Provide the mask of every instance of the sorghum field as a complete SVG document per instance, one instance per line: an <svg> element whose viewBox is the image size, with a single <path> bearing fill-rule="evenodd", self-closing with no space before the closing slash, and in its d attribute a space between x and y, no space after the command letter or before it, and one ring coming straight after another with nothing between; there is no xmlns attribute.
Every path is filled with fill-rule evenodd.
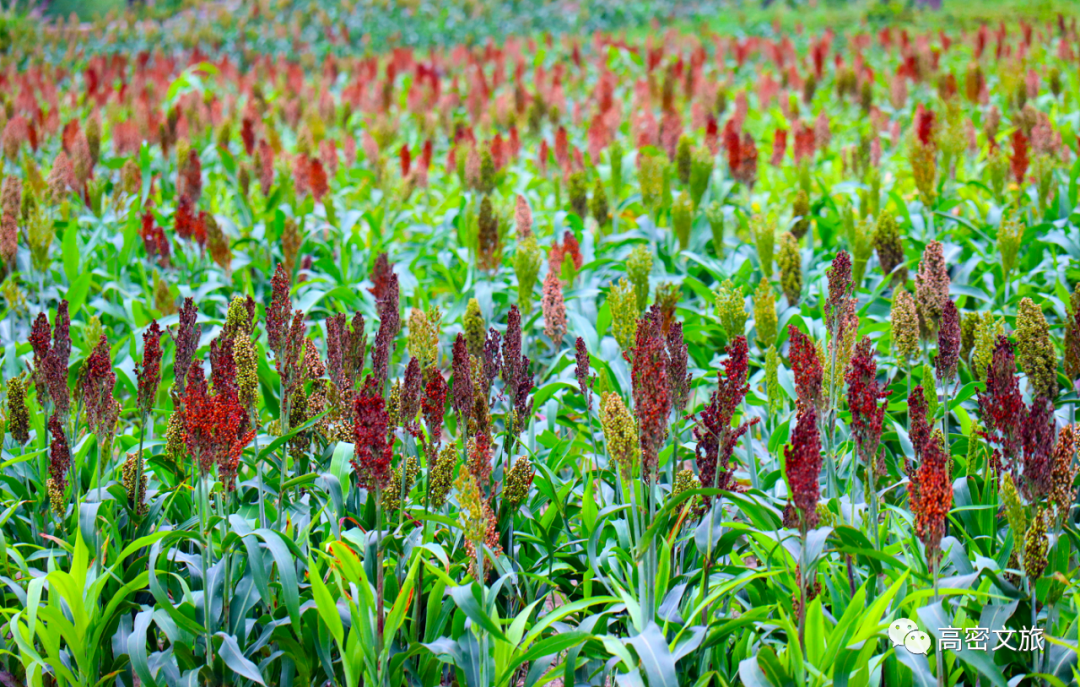
<svg viewBox="0 0 1080 687"><path fill-rule="evenodd" d="M228 5L198 3L174 16L139 7L87 26L8 10L0 23L2 456L0 460L0 685L13 686L319 686L1014 686L1076 684L1080 604L1076 405L1080 366L1080 192L1077 17L1047 1L1021 15L970 4L962 17L894 2L861 4L850 22L830 22L827 8L736 9L723 4L446 2L442 5L263 1Z"/></svg>

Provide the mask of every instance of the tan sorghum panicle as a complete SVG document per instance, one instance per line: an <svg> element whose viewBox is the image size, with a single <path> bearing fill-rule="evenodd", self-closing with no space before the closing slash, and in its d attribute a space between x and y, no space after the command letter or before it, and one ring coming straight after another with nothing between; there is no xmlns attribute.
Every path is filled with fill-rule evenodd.
<svg viewBox="0 0 1080 687"><path fill-rule="evenodd" d="M438 452L429 467L429 489L430 505L440 510L445 503L453 482L454 471L457 465L457 451L456 442L451 441Z"/></svg>
<svg viewBox="0 0 1080 687"><path fill-rule="evenodd" d="M1030 582L1033 583L1041 577L1048 563L1047 554L1048 550L1046 516L1046 507L1039 507L1024 538L1024 548L1022 557L1024 570Z"/></svg>
<svg viewBox="0 0 1080 687"><path fill-rule="evenodd" d="M945 301L949 298L949 290L951 282L944 256L943 245L937 241L930 241L924 250L915 280L916 288L915 295L919 320L920 336L924 339L933 339L936 335L938 325Z"/></svg>
<svg viewBox="0 0 1080 687"><path fill-rule="evenodd" d="M905 361L909 361L919 356L918 331L918 319L915 301L905 289L899 288L894 294L891 315L892 351L896 357Z"/></svg>
<svg viewBox="0 0 1080 687"><path fill-rule="evenodd" d="M254 409L258 399L257 352L250 335L240 335L233 342L233 358L237 369L236 376L240 403L248 410Z"/></svg>
<svg viewBox="0 0 1080 687"><path fill-rule="evenodd" d="M603 396L600 405L600 422L607 446L609 456L619 467L620 474L624 480L630 479L638 464L639 447L637 439L637 431L633 417L625 405L621 396L613 392L609 392Z"/></svg>
<svg viewBox="0 0 1080 687"><path fill-rule="evenodd" d="M504 500L512 511L517 509L527 499L534 476L534 471L528 456L522 456L517 458L506 474L503 495Z"/></svg>
<svg viewBox="0 0 1080 687"><path fill-rule="evenodd" d="M421 369L426 370L430 364L437 362L438 339L442 313L438 306L433 306L426 312L416 308L411 308L408 323L407 349L410 355L419 359Z"/></svg>
<svg viewBox="0 0 1080 687"><path fill-rule="evenodd" d="M542 308L545 324L544 332L552 341L556 349L560 348L562 339L567 330L567 324L565 304L563 298L561 281L556 273L549 271L544 280L542 302Z"/></svg>
<svg viewBox="0 0 1080 687"><path fill-rule="evenodd" d="M1076 425L1066 425L1059 433L1055 447L1049 501L1055 509L1055 522L1059 527L1068 515L1075 497L1075 490L1074 486L1080 467L1074 460L1076 453Z"/></svg>
<svg viewBox="0 0 1080 687"><path fill-rule="evenodd" d="M454 485L458 493L459 511L459 520L466 539L472 542L483 542L487 528L482 496L475 478L469 470L462 469L459 473Z"/></svg>
<svg viewBox="0 0 1080 687"><path fill-rule="evenodd" d="M138 494L136 494L135 483L139 468L138 463L142 461L137 451L128 454L122 469L122 480L127 496L130 505L138 504L138 510L139 514L145 514L148 510L148 506L144 503L147 481L147 475L143 472L140 483L138 487Z"/></svg>
<svg viewBox="0 0 1080 687"><path fill-rule="evenodd" d="M518 195L516 199L515 210L515 223L517 239L520 241L532 236L532 214L528 203L523 196Z"/></svg>

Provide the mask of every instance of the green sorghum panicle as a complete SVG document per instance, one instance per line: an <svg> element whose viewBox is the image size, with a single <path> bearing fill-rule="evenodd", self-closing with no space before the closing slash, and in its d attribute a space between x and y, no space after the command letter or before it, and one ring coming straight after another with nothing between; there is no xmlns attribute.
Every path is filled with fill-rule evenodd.
<svg viewBox="0 0 1080 687"><path fill-rule="evenodd" d="M937 416L938 404L938 398L934 370L930 364L924 364L922 371L922 378L921 382L927 404L927 417L932 419Z"/></svg>
<svg viewBox="0 0 1080 687"><path fill-rule="evenodd" d="M716 314L729 340L744 335L746 322L748 316L745 307L745 300L742 290L737 288L729 278L723 282L716 293Z"/></svg>
<svg viewBox="0 0 1080 687"><path fill-rule="evenodd" d="M890 315L891 319L892 351L897 358L907 361L918 357L920 352L918 339L919 333L916 305L911 295L901 287L895 291Z"/></svg>
<svg viewBox="0 0 1080 687"><path fill-rule="evenodd" d="M672 228L679 242L680 250L686 250L689 248L694 212L694 205L688 194L684 192L679 195L674 202L672 209Z"/></svg>
<svg viewBox="0 0 1080 687"><path fill-rule="evenodd" d="M689 192L695 208L699 207L701 201L709 185L714 163L712 154L707 147L702 146L695 149L692 155L689 182Z"/></svg>
<svg viewBox="0 0 1080 687"><path fill-rule="evenodd" d="M723 254L724 230L725 219L723 207L718 201L712 201L705 209L705 216L710 228L712 239L714 253L719 257Z"/></svg>
<svg viewBox="0 0 1080 687"><path fill-rule="evenodd" d="M1021 501L1011 474L1006 471L1003 475L1001 483L1001 496L1004 513L1010 528L1014 534L1014 540L1019 538L1027 529L1027 520L1026 511Z"/></svg>
<svg viewBox="0 0 1080 687"><path fill-rule="evenodd" d="M593 188L593 192L590 204L591 214L600 227L607 227L611 222L609 205L605 189L601 179L597 176Z"/></svg>
<svg viewBox="0 0 1080 687"><path fill-rule="evenodd" d="M472 356L482 356L487 330L486 324L480 309L479 303L476 298L471 298L468 302L464 317L464 328L468 352Z"/></svg>
<svg viewBox="0 0 1080 687"><path fill-rule="evenodd" d="M775 294L771 285L768 280L763 278L754 293L753 298L753 303L756 337L762 348L771 346L776 342L777 336L778 320L776 310Z"/></svg>
<svg viewBox="0 0 1080 687"><path fill-rule="evenodd" d="M644 312L648 302L650 288L649 279L653 266L653 255L646 244L639 244L631 252L626 261L626 269L628 278L634 289L636 306L639 313Z"/></svg>
<svg viewBox="0 0 1080 687"><path fill-rule="evenodd" d="M907 278L907 269L902 237L895 217L890 212L886 211L878 215L873 237L873 242L883 274L887 277L891 275L891 279L894 286L905 282Z"/></svg>
<svg viewBox="0 0 1080 687"><path fill-rule="evenodd" d="M246 334L235 338L233 346L233 356L236 367L236 375L239 398L242 405L247 409L254 409L258 401L258 387L257 366L258 354L250 335Z"/></svg>
<svg viewBox="0 0 1080 687"><path fill-rule="evenodd" d="M750 231L754 241L762 274L767 277L772 276L775 241L775 228L772 221L761 214L757 214L750 219Z"/></svg>
<svg viewBox="0 0 1080 687"><path fill-rule="evenodd" d="M1052 400L1056 397L1058 389L1056 351L1050 338L1048 325L1042 310L1029 298L1023 298L1020 302L1016 319L1017 358L1021 368L1027 376L1034 395Z"/></svg>
<svg viewBox="0 0 1080 687"><path fill-rule="evenodd" d="M790 230L795 238L801 240L808 232L810 225L810 209L809 198L805 190L800 189L796 194L795 198L792 205L792 210L794 221Z"/></svg>
<svg viewBox="0 0 1080 687"><path fill-rule="evenodd" d="M690 183L690 179L692 166L692 144L690 138L684 133L679 139L677 143L675 158L675 165L677 177L680 183L685 186Z"/></svg>
<svg viewBox="0 0 1080 687"><path fill-rule="evenodd" d="M1003 150L1003 146L994 146L994 148L989 153L986 167L989 179L989 185L996 198L1000 198L1004 190L1010 169L1009 155Z"/></svg>
<svg viewBox="0 0 1080 687"><path fill-rule="evenodd" d="M430 505L436 509L441 509L445 503L453 482L453 477L457 462L458 453L456 442L451 441L439 451L433 460L429 468L429 491Z"/></svg>
<svg viewBox="0 0 1080 687"><path fill-rule="evenodd" d="M576 172L570 175L568 193L570 206L573 212L584 221L588 214L587 180L584 172Z"/></svg>
<svg viewBox="0 0 1080 687"><path fill-rule="evenodd" d="M658 157L651 155L646 155L640 158L639 180L642 202L650 212L654 212L660 205L662 201L664 178L664 164Z"/></svg>
<svg viewBox="0 0 1080 687"><path fill-rule="evenodd" d="M1004 320L1000 318L995 319L992 313L983 311L980 315L980 322L976 325L973 349L971 356L971 364L975 379L984 380L987 368L992 361L993 353L998 337L1004 335Z"/></svg>
<svg viewBox="0 0 1080 687"><path fill-rule="evenodd" d="M777 255L777 261L780 272L780 279L781 287L790 307L799 303L802 287L802 261L797 238L789 232L782 232L779 241L779 249Z"/></svg>
<svg viewBox="0 0 1080 687"><path fill-rule="evenodd" d="M614 202L617 206L620 197L622 184L622 172L623 150L620 142L617 140L608 147L610 169Z"/></svg>
<svg viewBox="0 0 1080 687"><path fill-rule="evenodd" d="M1067 310L1064 339L1064 370L1067 377L1074 381L1080 378L1080 283L1077 283L1070 297L1070 303Z"/></svg>
<svg viewBox="0 0 1080 687"><path fill-rule="evenodd" d="M856 291L861 286L869 259L873 252L872 229L869 222L865 217L855 222L853 233L851 237L852 271L853 284Z"/></svg>
<svg viewBox="0 0 1080 687"><path fill-rule="evenodd" d="M1006 282L1016 265L1018 254L1024 231L1024 225L1016 219L1015 214L1010 212L1002 221L998 231L997 240L998 248L1001 254L1003 275Z"/></svg>
<svg viewBox="0 0 1080 687"><path fill-rule="evenodd" d="M28 385L28 380L24 375L7 379L7 407L6 428L16 442L21 445L25 445L29 440L29 416L26 405L26 392Z"/></svg>
<svg viewBox="0 0 1080 687"><path fill-rule="evenodd" d="M782 389L780 386L778 377L779 363L779 355L775 345L770 345L766 352L765 363L765 385L769 411L773 412L781 408L783 401Z"/></svg>
<svg viewBox="0 0 1080 687"><path fill-rule="evenodd" d="M639 312L633 287L625 277L610 287L607 299L611 313L611 331L624 352L630 351L634 348Z"/></svg>
<svg viewBox="0 0 1080 687"><path fill-rule="evenodd" d="M543 253L534 236L529 236L520 242L515 252L514 267L518 282L518 304L523 314L528 315L532 308L532 296L543 260Z"/></svg>

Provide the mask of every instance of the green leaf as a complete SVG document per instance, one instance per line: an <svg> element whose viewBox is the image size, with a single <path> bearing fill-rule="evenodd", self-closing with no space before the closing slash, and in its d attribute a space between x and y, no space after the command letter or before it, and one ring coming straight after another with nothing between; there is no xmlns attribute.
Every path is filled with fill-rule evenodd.
<svg viewBox="0 0 1080 687"><path fill-rule="evenodd" d="M80 258L78 244L78 225L76 221L72 221L67 224L64 230L62 241L62 258L65 274L69 283L73 285L79 275L80 267Z"/></svg>
<svg viewBox="0 0 1080 687"><path fill-rule="evenodd" d="M241 651L237 642L236 638L223 632L218 632L215 636L222 639L222 643L218 650L219 654L224 661L228 668L240 676L253 681L265 687L265 683L257 665L246 658Z"/></svg>
<svg viewBox="0 0 1080 687"><path fill-rule="evenodd" d="M640 660L640 664L647 676L650 687L678 687L679 683L675 668L675 662L666 640L655 623L650 623L641 634L626 640L634 648Z"/></svg>
<svg viewBox="0 0 1080 687"><path fill-rule="evenodd" d="M456 604L466 615L470 620L501 641L509 643L509 640L497 625L481 606L480 602L477 596L478 590L474 589L475 585L460 585L450 589L449 591Z"/></svg>

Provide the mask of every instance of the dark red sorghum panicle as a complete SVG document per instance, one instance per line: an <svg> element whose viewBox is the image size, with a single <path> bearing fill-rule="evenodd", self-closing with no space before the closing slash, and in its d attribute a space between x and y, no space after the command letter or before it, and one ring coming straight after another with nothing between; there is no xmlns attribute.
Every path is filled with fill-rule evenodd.
<svg viewBox="0 0 1080 687"><path fill-rule="evenodd" d="M198 218L193 200L188 195L181 195L177 203L177 207L174 214L174 231L179 238L190 241L197 240L197 236L199 232L198 225Z"/></svg>
<svg viewBox="0 0 1080 687"><path fill-rule="evenodd" d="M669 386L672 408L680 415L684 413L689 400L690 386L692 377L688 371L688 348L684 340L682 323L673 322L668 330L666 343L668 359L667 376ZM663 317L662 311L657 317ZM653 308L660 309L654 304Z"/></svg>
<svg viewBox="0 0 1080 687"><path fill-rule="evenodd" d="M995 446L993 456L994 469L1003 468L1015 472L1014 460L1019 456L1022 446L1021 428L1027 420L1027 411L1024 405L1018 382L1013 344L1004 336L999 336L986 375L986 392L977 392L981 424L984 428L984 437Z"/></svg>
<svg viewBox="0 0 1080 687"><path fill-rule="evenodd" d="M211 342L209 355L211 370L211 381L216 392L223 393L238 393L237 372L234 356L234 339L224 336L223 332Z"/></svg>
<svg viewBox="0 0 1080 687"><path fill-rule="evenodd" d="M382 253L377 256L376 261L370 276L373 285L369 290L374 296L377 303L383 300L392 274L392 266L389 261L386 253Z"/></svg>
<svg viewBox="0 0 1080 687"><path fill-rule="evenodd" d="M418 358L412 357L406 368L400 394L399 416L401 420L401 426L405 429L411 431L415 423L421 407L421 396L423 381L423 377Z"/></svg>
<svg viewBox="0 0 1080 687"><path fill-rule="evenodd" d="M868 337L864 337L856 346L846 377L848 385L848 405L852 415L851 429L857 445L860 459L868 466L872 466L880 440L887 403L878 404L879 400L885 399L891 394L876 379L876 365L872 343Z"/></svg>
<svg viewBox="0 0 1080 687"><path fill-rule="evenodd" d="M329 375L341 394L348 394L353 390L358 375L363 367L367 347L363 316L358 312L353 317L351 331L344 313L329 317L325 322L327 345L327 364Z"/></svg>
<svg viewBox="0 0 1080 687"><path fill-rule="evenodd" d="M928 408L924 389L921 384L913 389L908 400L909 424L909 437L911 441L917 462L921 462L931 431L927 416Z"/></svg>
<svg viewBox="0 0 1080 687"><path fill-rule="evenodd" d="M583 338L577 337L575 344L575 376L582 395L586 402L587 411L591 411L592 393L592 385L593 381L590 369L590 358Z"/></svg>
<svg viewBox="0 0 1080 687"><path fill-rule="evenodd" d="M469 440L467 445L468 461L467 467L470 473L475 477L482 494L486 496L491 481L493 449L491 437L485 432L481 431Z"/></svg>
<svg viewBox="0 0 1080 687"><path fill-rule="evenodd" d="M467 349L467 343L463 334L459 333L456 338L452 349L453 393L453 406L458 416L459 423L463 423L461 429L466 433L468 420L471 416L473 404L474 389L470 371L470 360Z"/></svg>
<svg viewBox="0 0 1080 687"><path fill-rule="evenodd" d="M515 379L521 362L522 338L520 312L516 305L512 305L508 314L506 332L503 338L502 347L502 357L503 361L502 376L505 385L512 390L517 387Z"/></svg>
<svg viewBox="0 0 1080 687"><path fill-rule="evenodd" d="M935 124L935 114L932 110L927 109L920 103L917 108L915 115L915 124L916 134L920 143L925 146L932 146L936 143L933 135Z"/></svg>
<svg viewBox="0 0 1080 687"><path fill-rule="evenodd" d="M639 320L632 366L633 408L638 424L644 478L650 482L657 467L659 452L667 436L669 416L672 405L667 377L668 355L661 332L658 311L652 311Z"/></svg>
<svg viewBox="0 0 1080 687"><path fill-rule="evenodd" d="M111 366L110 351L106 337L101 335L99 342L85 362L79 391L86 411L89 431L101 439L104 432L111 431L112 427L105 426L114 404L113 395L116 378Z"/></svg>
<svg viewBox="0 0 1080 687"><path fill-rule="evenodd" d="M389 415L381 390L373 377L368 376L361 390L354 399L354 438L355 454L351 462L360 487L368 490L385 487L389 483L391 475L392 443L393 435L389 433Z"/></svg>
<svg viewBox="0 0 1080 687"><path fill-rule="evenodd" d="M851 295L853 286L851 258L846 251L842 250L835 257L828 271L829 294L826 306L826 325L831 338L836 338Z"/></svg>
<svg viewBox="0 0 1080 687"><path fill-rule="evenodd" d="M69 305L67 300L62 300L59 304L57 310L57 315L53 331L53 338L52 353L58 356L62 362L66 373L70 357L71 349L70 326Z"/></svg>
<svg viewBox="0 0 1080 687"><path fill-rule="evenodd" d="M730 467L730 459L739 440L760 418L755 418L734 428L730 425L735 411L749 391L748 379L748 348L745 336L737 336L726 348L727 357L723 363L724 370L717 373L717 388L712 394L708 404L701 413L693 429L694 438L697 442L696 457L702 487L735 490L734 469Z"/></svg>
<svg viewBox="0 0 1080 687"><path fill-rule="evenodd" d="M483 368L485 380L485 394L489 393L494 379L498 376L502 366L502 354L501 350L502 340L501 334L496 329L492 327L488 331L484 344L483 351Z"/></svg>
<svg viewBox="0 0 1080 687"><path fill-rule="evenodd" d="M376 305L380 316L380 324L376 334L372 356L372 372L380 385L384 385L388 378L389 362L393 352L393 344L400 327L399 296L398 277L391 272L384 286L382 298L378 300Z"/></svg>
<svg viewBox="0 0 1080 687"><path fill-rule="evenodd" d="M69 445L63 427L63 422L59 413L53 412L48 422L48 428L51 435L49 474L52 481L56 488L63 490L67 483L66 478L71 462Z"/></svg>
<svg viewBox="0 0 1080 687"><path fill-rule="evenodd" d="M433 364L426 372L427 382L423 399L421 405L425 424L432 443L436 448L441 441L442 430L445 412L445 406L448 387L439 370ZM434 452L428 455L434 456Z"/></svg>
<svg viewBox="0 0 1080 687"><path fill-rule="evenodd" d="M932 571L936 569L940 559L940 542L944 535L946 519L952 503L952 489L949 466L950 458L944 447L944 439L939 430L935 430L926 443L923 459L908 484L910 509L915 517L915 531L925 546L927 561Z"/></svg>
<svg viewBox="0 0 1080 687"><path fill-rule="evenodd" d="M237 394L215 389L212 394L206 381L201 360L195 360L189 368L183 400L184 441L189 454L197 461L201 475L205 475L216 465L229 490L233 488L236 462L242 449L250 440L251 434L246 432L248 414L240 403Z"/></svg>
<svg viewBox="0 0 1080 687"><path fill-rule="evenodd" d="M43 405L47 400L46 396L48 389L44 366L51 350L52 331L46 313L40 313L35 320L31 328L29 339L33 352L33 376L38 398L38 403Z"/></svg>
<svg viewBox="0 0 1080 687"><path fill-rule="evenodd" d="M45 382L51 400L55 409L66 422L70 410L70 392L68 386L68 368L71 348L70 331L70 320L68 312L68 302L64 300L59 303L53 334L52 344L43 362L43 370Z"/></svg>
<svg viewBox="0 0 1080 687"><path fill-rule="evenodd" d="M1037 397L1032 400L1031 408L1021 428L1023 447L1023 474L1020 483L1022 492L1033 503L1041 502L1050 494L1051 480L1054 463L1054 447L1056 428L1053 402L1043 397Z"/></svg>
<svg viewBox="0 0 1080 687"><path fill-rule="evenodd" d="M1010 158L1010 164L1014 179L1017 184L1023 184L1029 164L1028 144L1028 140L1022 129L1017 129L1012 136L1012 154Z"/></svg>
<svg viewBox="0 0 1080 687"><path fill-rule="evenodd" d="M820 492L819 482L822 466L822 456L816 409L810 405L801 405L798 411L796 427L792 433L791 444L785 448L785 472L794 505L800 516L800 528L805 532L814 527L819 519L816 510Z"/></svg>
<svg viewBox="0 0 1080 687"><path fill-rule="evenodd" d="M294 311L291 324L286 335L281 357L276 360L276 367L282 382L282 406L291 409L289 401L305 382L304 372L302 363L306 347L304 313L298 309Z"/></svg>
<svg viewBox="0 0 1080 687"><path fill-rule="evenodd" d="M175 339L174 378L174 385L179 395L184 395L187 373L193 361L201 336L201 327L197 324L198 310L192 298L187 297L179 311L179 324Z"/></svg>
<svg viewBox="0 0 1080 687"><path fill-rule="evenodd" d="M936 374L939 381L947 382L952 380L956 374L959 361L961 340L960 315L955 303L950 299L946 299L943 308L938 334L938 354L935 360Z"/></svg>
<svg viewBox="0 0 1080 687"><path fill-rule="evenodd" d="M282 264L278 263L271 281L272 291L272 301L266 312L266 323L268 342L270 348L277 358L281 358L284 352L290 316L292 312L292 304L290 295L291 279Z"/></svg>
<svg viewBox="0 0 1080 687"><path fill-rule="evenodd" d="M152 411L161 376L161 364L162 352L160 341L162 334L162 330L155 319L143 334L144 345L143 360L141 366L137 366L136 371L138 382L138 392L137 403L141 413L147 414Z"/></svg>
<svg viewBox="0 0 1080 687"><path fill-rule="evenodd" d="M788 324L788 329L790 345L789 352L789 357L792 367L798 401L799 405L817 408L821 407L822 399L823 368L814 342L793 325Z"/></svg>
<svg viewBox="0 0 1080 687"><path fill-rule="evenodd" d="M529 396L534 384L532 376L529 371L530 359L522 354L522 337L520 311L516 305L512 305L508 314L506 332L503 338L502 353L502 377L516 417L514 428L519 433L524 427L532 411L532 402Z"/></svg>
<svg viewBox="0 0 1080 687"><path fill-rule="evenodd" d="M169 266L170 246L162 227L156 224L152 211L148 210L142 217L140 235L144 243L144 247L149 258L157 260L159 265L165 267Z"/></svg>

